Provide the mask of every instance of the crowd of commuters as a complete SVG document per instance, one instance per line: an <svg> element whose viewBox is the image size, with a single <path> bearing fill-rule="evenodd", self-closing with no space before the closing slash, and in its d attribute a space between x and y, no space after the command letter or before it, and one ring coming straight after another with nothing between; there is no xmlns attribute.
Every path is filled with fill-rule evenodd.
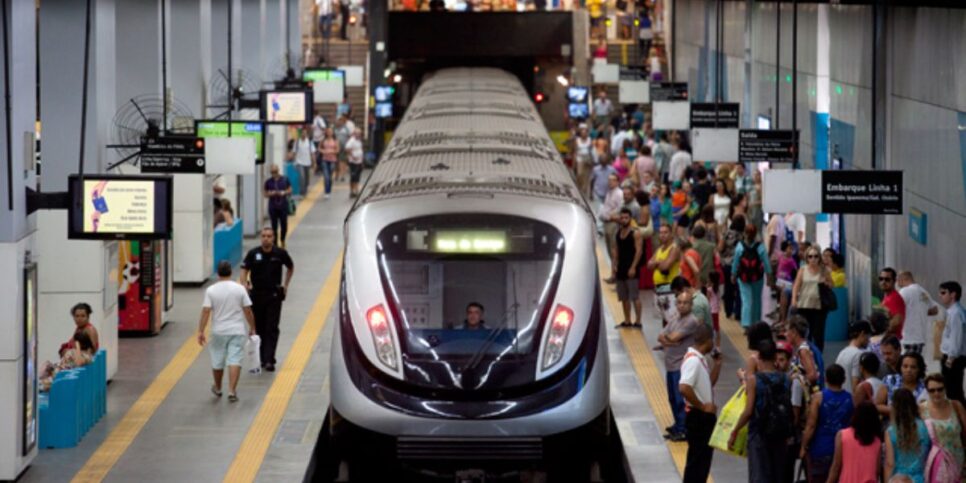
<svg viewBox="0 0 966 483"><path fill-rule="evenodd" d="M762 211L762 173L741 163L699 163L693 161L685 133L653 131L642 112L620 112L602 91L597 94L591 118L572 129L569 159L578 188L593 205L612 269L605 282L614 284L624 312L618 328L641 328L642 313L653 309L663 322L656 349L663 352L668 399L674 421L664 438L690 444L684 481L706 481L712 453L707 442L716 423L716 406L708 394L720 372L720 314L745 330L751 355L738 374L747 399L731 441L735 441L739 428L748 427L747 450L750 482L795 481L799 467L809 482L958 481L963 472L966 416L962 383L966 366L966 316L960 303L963 288L954 280L939 285L936 298L908 272L883 267L877 277L881 298L867 319L848 323L848 345L826 358L826 318L838 308L835 289L846 286L844 255L806 239L806 217L801 213L767 214ZM928 375L923 348L932 340L941 370ZM641 307L640 290L655 290L656 308ZM764 314L763 299L774 298L772 312Z"/></svg>

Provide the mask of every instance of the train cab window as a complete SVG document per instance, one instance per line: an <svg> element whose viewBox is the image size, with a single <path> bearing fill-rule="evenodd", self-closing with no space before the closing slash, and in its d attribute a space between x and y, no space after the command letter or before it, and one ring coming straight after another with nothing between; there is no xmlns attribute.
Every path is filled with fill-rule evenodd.
<svg viewBox="0 0 966 483"><path fill-rule="evenodd" d="M406 381L433 388L483 389L524 384L533 381L543 326L555 294L564 252L563 235L551 225L531 219L502 215L437 215L407 220L390 225L381 232L377 246L383 285L399 332ZM470 323L469 302L483 306L481 324Z"/></svg>

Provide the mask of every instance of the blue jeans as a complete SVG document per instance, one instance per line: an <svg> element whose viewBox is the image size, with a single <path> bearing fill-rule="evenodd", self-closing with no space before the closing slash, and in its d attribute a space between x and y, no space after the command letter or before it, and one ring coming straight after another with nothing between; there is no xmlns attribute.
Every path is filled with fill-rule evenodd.
<svg viewBox="0 0 966 483"><path fill-rule="evenodd" d="M666 376L666 380L668 397L668 401L674 418L674 422L671 433L684 433L686 430L686 419L685 402L680 392L679 385L681 374L680 370L676 371L667 371Z"/></svg>
<svg viewBox="0 0 966 483"><path fill-rule="evenodd" d="M321 34L324 39L328 39L331 35L332 26L333 20L333 14L325 14L319 16L319 29Z"/></svg>
<svg viewBox="0 0 966 483"><path fill-rule="evenodd" d="M330 194L332 189L333 173L336 167L337 163L335 162L322 161L322 171L324 179L324 186L326 195Z"/></svg>
<svg viewBox="0 0 966 483"><path fill-rule="evenodd" d="M307 196L308 192L308 188L310 183L311 170L311 166L296 165L298 166L300 177L300 192L299 194L303 197Z"/></svg>
<svg viewBox="0 0 966 483"><path fill-rule="evenodd" d="M755 323L761 320L763 279L752 283L748 283L738 280L741 302L741 324L744 329Z"/></svg>

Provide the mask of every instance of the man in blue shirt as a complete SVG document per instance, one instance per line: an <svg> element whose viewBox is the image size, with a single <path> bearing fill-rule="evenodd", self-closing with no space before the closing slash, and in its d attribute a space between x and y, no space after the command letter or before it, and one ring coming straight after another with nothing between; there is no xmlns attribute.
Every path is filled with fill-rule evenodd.
<svg viewBox="0 0 966 483"><path fill-rule="evenodd" d="M289 196L291 195L292 189L288 179L280 174L280 167L276 164L271 165L271 177L264 182L264 195L268 200L268 208L272 229L275 235L274 239L279 246L284 246L286 238L288 226L289 206Z"/></svg>
<svg viewBox="0 0 966 483"><path fill-rule="evenodd" d="M939 292L940 303L946 308L946 320L941 339L940 350L942 354L941 370L946 382L946 392L949 399L964 403L963 380L963 375L966 368L966 314L960 303L962 292L962 286L957 281L948 281L941 284Z"/></svg>

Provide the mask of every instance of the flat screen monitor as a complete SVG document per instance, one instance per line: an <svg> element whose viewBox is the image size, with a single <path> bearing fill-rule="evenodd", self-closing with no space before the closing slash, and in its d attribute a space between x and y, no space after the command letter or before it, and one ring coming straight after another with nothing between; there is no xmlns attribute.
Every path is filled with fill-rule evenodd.
<svg viewBox="0 0 966 483"><path fill-rule="evenodd" d="M393 86L385 85L380 85L375 87L374 92L374 96L377 103L390 102L392 99L395 89Z"/></svg>
<svg viewBox="0 0 966 483"><path fill-rule="evenodd" d="M589 117L589 108L588 103L585 102L581 103L569 103L568 108L569 117L576 119L585 119Z"/></svg>
<svg viewBox="0 0 966 483"><path fill-rule="evenodd" d="M306 124L311 122L313 109L313 98L312 91L304 90L262 90L260 99L261 117L266 123L281 124Z"/></svg>
<svg viewBox="0 0 966 483"><path fill-rule="evenodd" d="M393 104L390 102L377 102L375 105L375 116L378 118L389 118L393 117Z"/></svg>
<svg viewBox="0 0 966 483"><path fill-rule="evenodd" d="M255 141L256 159L255 160L256 164L263 164L265 160L265 151L264 134L265 128L263 123L251 121L232 121L230 135L229 134L229 122L225 120L195 120L195 136L203 138L221 138L236 137L253 138Z"/></svg>
<svg viewBox="0 0 966 483"><path fill-rule="evenodd" d="M69 180L68 239L170 239L172 231L173 185L171 176L132 176L99 174L86 176L82 179L76 175L72 175Z"/></svg>
<svg viewBox="0 0 966 483"><path fill-rule="evenodd" d="M568 101L572 103L588 103L589 88L586 86L569 86L567 92Z"/></svg>
<svg viewBox="0 0 966 483"><path fill-rule="evenodd" d="M758 115L756 121L756 128L760 130L771 130L771 121L770 117L762 115Z"/></svg>
<svg viewBox="0 0 966 483"><path fill-rule="evenodd" d="M341 103L345 97L346 75L343 70L326 68L308 68L303 71L303 80L310 85L313 92L313 101L317 103Z"/></svg>

